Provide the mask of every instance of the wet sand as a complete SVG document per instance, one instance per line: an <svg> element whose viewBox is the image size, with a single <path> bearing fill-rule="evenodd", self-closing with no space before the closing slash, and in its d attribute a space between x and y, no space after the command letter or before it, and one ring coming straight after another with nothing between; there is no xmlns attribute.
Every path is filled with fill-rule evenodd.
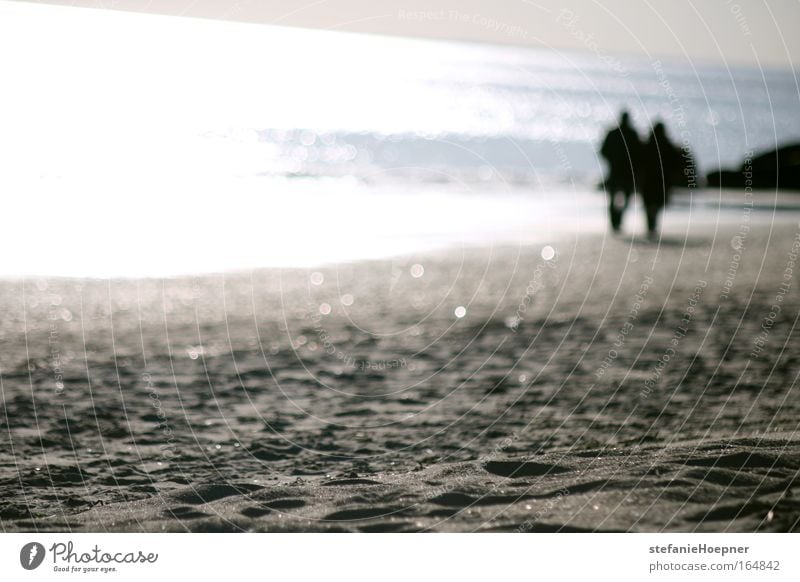
<svg viewBox="0 0 800 582"><path fill-rule="evenodd" d="M0 367L4 413L0 418L0 526L7 531L790 531L800 522L800 461L797 321L800 293L790 254L798 251L797 226L746 223L668 232L661 244L595 234L553 242L553 257L543 246L471 248L314 269L281 270L160 280L18 280L1 282Z"/></svg>

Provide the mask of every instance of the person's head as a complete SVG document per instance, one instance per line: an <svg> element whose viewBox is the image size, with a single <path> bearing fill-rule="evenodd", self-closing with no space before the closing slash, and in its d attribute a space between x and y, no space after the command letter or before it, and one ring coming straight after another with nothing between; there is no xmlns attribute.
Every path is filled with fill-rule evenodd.
<svg viewBox="0 0 800 582"><path fill-rule="evenodd" d="M630 125L630 116L627 110L623 110L621 113L620 118L620 126L623 127L629 127Z"/></svg>
<svg viewBox="0 0 800 582"><path fill-rule="evenodd" d="M659 138L666 136L666 128L663 122L657 121L653 127L653 135Z"/></svg>

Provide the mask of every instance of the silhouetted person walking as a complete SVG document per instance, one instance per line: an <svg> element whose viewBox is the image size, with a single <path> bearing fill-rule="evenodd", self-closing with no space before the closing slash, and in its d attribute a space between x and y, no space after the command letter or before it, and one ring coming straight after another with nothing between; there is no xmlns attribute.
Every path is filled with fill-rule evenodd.
<svg viewBox="0 0 800 582"><path fill-rule="evenodd" d="M651 238L657 236L658 217L663 207L668 204L672 185L675 181L676 173L683 169L683 159L680 150L670 141L663 123L657 122L654 126L652 131L642 150L642 166L643 174L640 186L647 218L648 234Z"/></svg>
<svg viewBox="0 0 800 582"><path fill-rule="evenodd" d="M612 228L617 233L620 229L624 212L636 187L636 171L640 160L641 146L640 138L630 123L629 114L625 110L621 114L619 126L609 131L603 142L600 153L607 160L609 167L609 173L605 183L609 198L609 215Z"/></svg>

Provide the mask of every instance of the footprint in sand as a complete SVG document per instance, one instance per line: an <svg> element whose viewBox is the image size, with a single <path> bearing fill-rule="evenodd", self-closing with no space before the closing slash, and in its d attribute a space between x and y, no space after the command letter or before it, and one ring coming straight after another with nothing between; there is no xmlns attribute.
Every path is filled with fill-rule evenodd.
<svg viewBox="0 0 800 582"><path fill-rule="evenodd" d="M247 517L253 518L257 518L272 513L271 509L263 507L254 506L252 507L247 507L241 510L241 514Z"/></svg>
<svg viewBox="0 0 800 582"><path fill-rule="evenodd" d="M174 499L183 503L195 505L199 505L236 495L243 495L263 488L261 487L248 484L241 484L237 485L227 484L214 484L210 485L199 486L189 491L182 492L175 495Z"/></svg>
<svg viewBox="0 0 800 582"><path fill-rule="evenodd" d="M186 520L207 517L211 517L211 514L196 510L195 508L182 506L178 506L173 508L169 508L164 511L162 515L166 518L172 518L180 520Z"/></svg>
<svg viewBox="0 0 800 582"><path fill-rule="evenodd" d="M531 462L527 461L489 461L483 465L485 470L495 475L512 478L516 478L536 476L542 476L566 473L571 471L571 469L557 465Z"/></svg>

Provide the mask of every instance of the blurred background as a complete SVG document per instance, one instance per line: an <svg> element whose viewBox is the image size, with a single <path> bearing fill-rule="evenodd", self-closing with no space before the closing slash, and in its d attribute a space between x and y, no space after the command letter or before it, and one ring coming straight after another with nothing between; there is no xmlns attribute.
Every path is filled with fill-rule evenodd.
<svg viewBox="0 0 800 582"><path fill-rule="evenodd" d="M9 88L0 99L0 186L5 193L0 211L9 221L0 234L0 244L9 249L25 240L25 253L5 258L0 275L140 276L169 275L271 266L299 266L386 256L455 245L540 242L605 230L604 197L598 189L606 167L597 153L599 141L625 107L643 136L654 119L664 119L673 142L690 147L700 173L739 166L747 153L768 151L800 139L798 84L793 63L800 40L784 37L777 23L800 17L798 3L665 2L631 7L625 2L435 2L329 2L295 9L290 2L160 2L143 10L139 2L0 3L0 49L15 56L0 63L0 74ZM688 221L715 221L729 204L720 190L680 194L664 228L681 228ZM790 205L773 194L766 204Z"/></svg>

